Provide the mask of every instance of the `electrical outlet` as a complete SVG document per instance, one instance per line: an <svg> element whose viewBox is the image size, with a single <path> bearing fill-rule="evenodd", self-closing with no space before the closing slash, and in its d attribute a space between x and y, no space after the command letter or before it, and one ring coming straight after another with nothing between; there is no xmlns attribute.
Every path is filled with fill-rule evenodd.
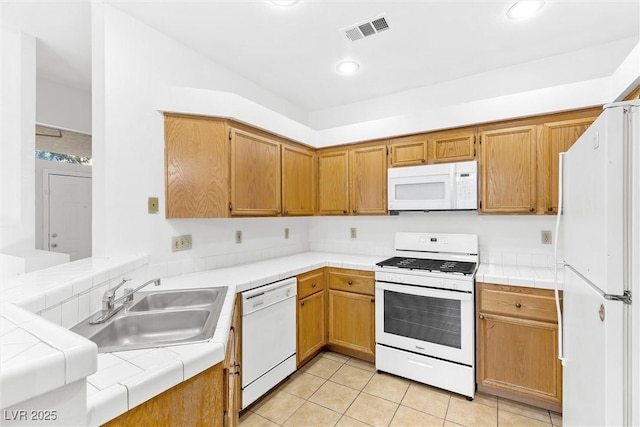
<svg viewBox="0 0 640 427"><path fill-rule="evenodd" d="M552 244L552 232L549 230L542 230L541 233L541 243L544 244Z"/></svg>
<svg viewBox="0 0 640 427"><path fill-rule="evenodd" d="M238 244L242 243L242 231L240 230L236 230L235 235L235 243Z"/></svg>
<svg viewBox="0 0 640 427"><path fill-rule="evenodd" d="M182 235L180 236L176 236L172 237L172 252L182 251L187 250L192 250L192 235Z"/></svg>
<svg viewBox="0 0 640 427"><path fill-rule="evenodd" d="M284 237L285 239L289 239L289 228L285 228L284 231Z"/></svg>
<svg viewBox="0 0 640 427"><path fill-rule="evenodd" d="M158 213L159 209L159 202L157 197L149 197L148 200L148 213L153 214L154 214Z"/></svg>
<svg viewBox="0 0 640 427"><path fill-rule="evenodd" d="M357 228L353 227L350 230L350 237L353 239L357 238Z"/></svg>

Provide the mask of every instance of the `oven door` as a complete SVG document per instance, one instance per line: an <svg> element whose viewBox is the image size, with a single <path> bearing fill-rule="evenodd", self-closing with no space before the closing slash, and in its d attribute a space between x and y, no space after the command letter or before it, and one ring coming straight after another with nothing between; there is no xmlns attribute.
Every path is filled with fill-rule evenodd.
<svg viewBox="0 0 640 427"><path fill-rule="evenodd" d="M376 282L375 286L376 302L375 306L376 320L376 343L458 363L473 366L475 355L474 301L472 293L468 293L383 282Z"/></svg>

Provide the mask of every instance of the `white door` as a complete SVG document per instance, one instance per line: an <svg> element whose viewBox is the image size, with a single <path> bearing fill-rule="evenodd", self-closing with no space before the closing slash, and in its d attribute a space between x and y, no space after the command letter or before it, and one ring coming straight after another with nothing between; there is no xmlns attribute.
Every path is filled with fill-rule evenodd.
<svg viewBox="0 0 640 427"><path fill-rule="evenodd" d="M72 261L91 256L92 240L91 178L87 177L58 174L49 174L49 192L48 196L49 224L48 249L52 251L69 254Z"/></svg>

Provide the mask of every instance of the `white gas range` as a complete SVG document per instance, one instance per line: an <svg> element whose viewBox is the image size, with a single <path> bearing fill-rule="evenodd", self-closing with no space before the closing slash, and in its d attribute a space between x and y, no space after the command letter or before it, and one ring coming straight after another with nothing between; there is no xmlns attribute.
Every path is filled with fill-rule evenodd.
<svg viewBox="0 0 640 427"><path fill-rule="evenodd" d="M395 235L395 256L377 264L375 271L376 289L376 369L448 390L473 399L475 391L475 316L474 299L475 275L478 264L478 235L461 234L399 233Z"/></svg>

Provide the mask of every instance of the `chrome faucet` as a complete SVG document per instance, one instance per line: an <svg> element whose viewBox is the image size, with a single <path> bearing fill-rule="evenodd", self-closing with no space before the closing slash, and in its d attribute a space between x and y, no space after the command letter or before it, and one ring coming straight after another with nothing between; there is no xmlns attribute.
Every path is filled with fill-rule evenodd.
<svg viewBox="0 0 640 427"><path fill-rule="evenodd" d="M130 288L125 288L124 294L120 297L116 299L115 296L115 292L122 286L132 279L124 279L116 286L107 290L102 297L102 307L101 314L96 318L88 322L91 324L99 324L103 323L112 317L122 309L122 308L133 300L134 293L148 285L153 283L158 287L161 283L161 279L157 278L146 282L134 289ZM116 304L122 302L123 304L116 308Z"/></svg>

